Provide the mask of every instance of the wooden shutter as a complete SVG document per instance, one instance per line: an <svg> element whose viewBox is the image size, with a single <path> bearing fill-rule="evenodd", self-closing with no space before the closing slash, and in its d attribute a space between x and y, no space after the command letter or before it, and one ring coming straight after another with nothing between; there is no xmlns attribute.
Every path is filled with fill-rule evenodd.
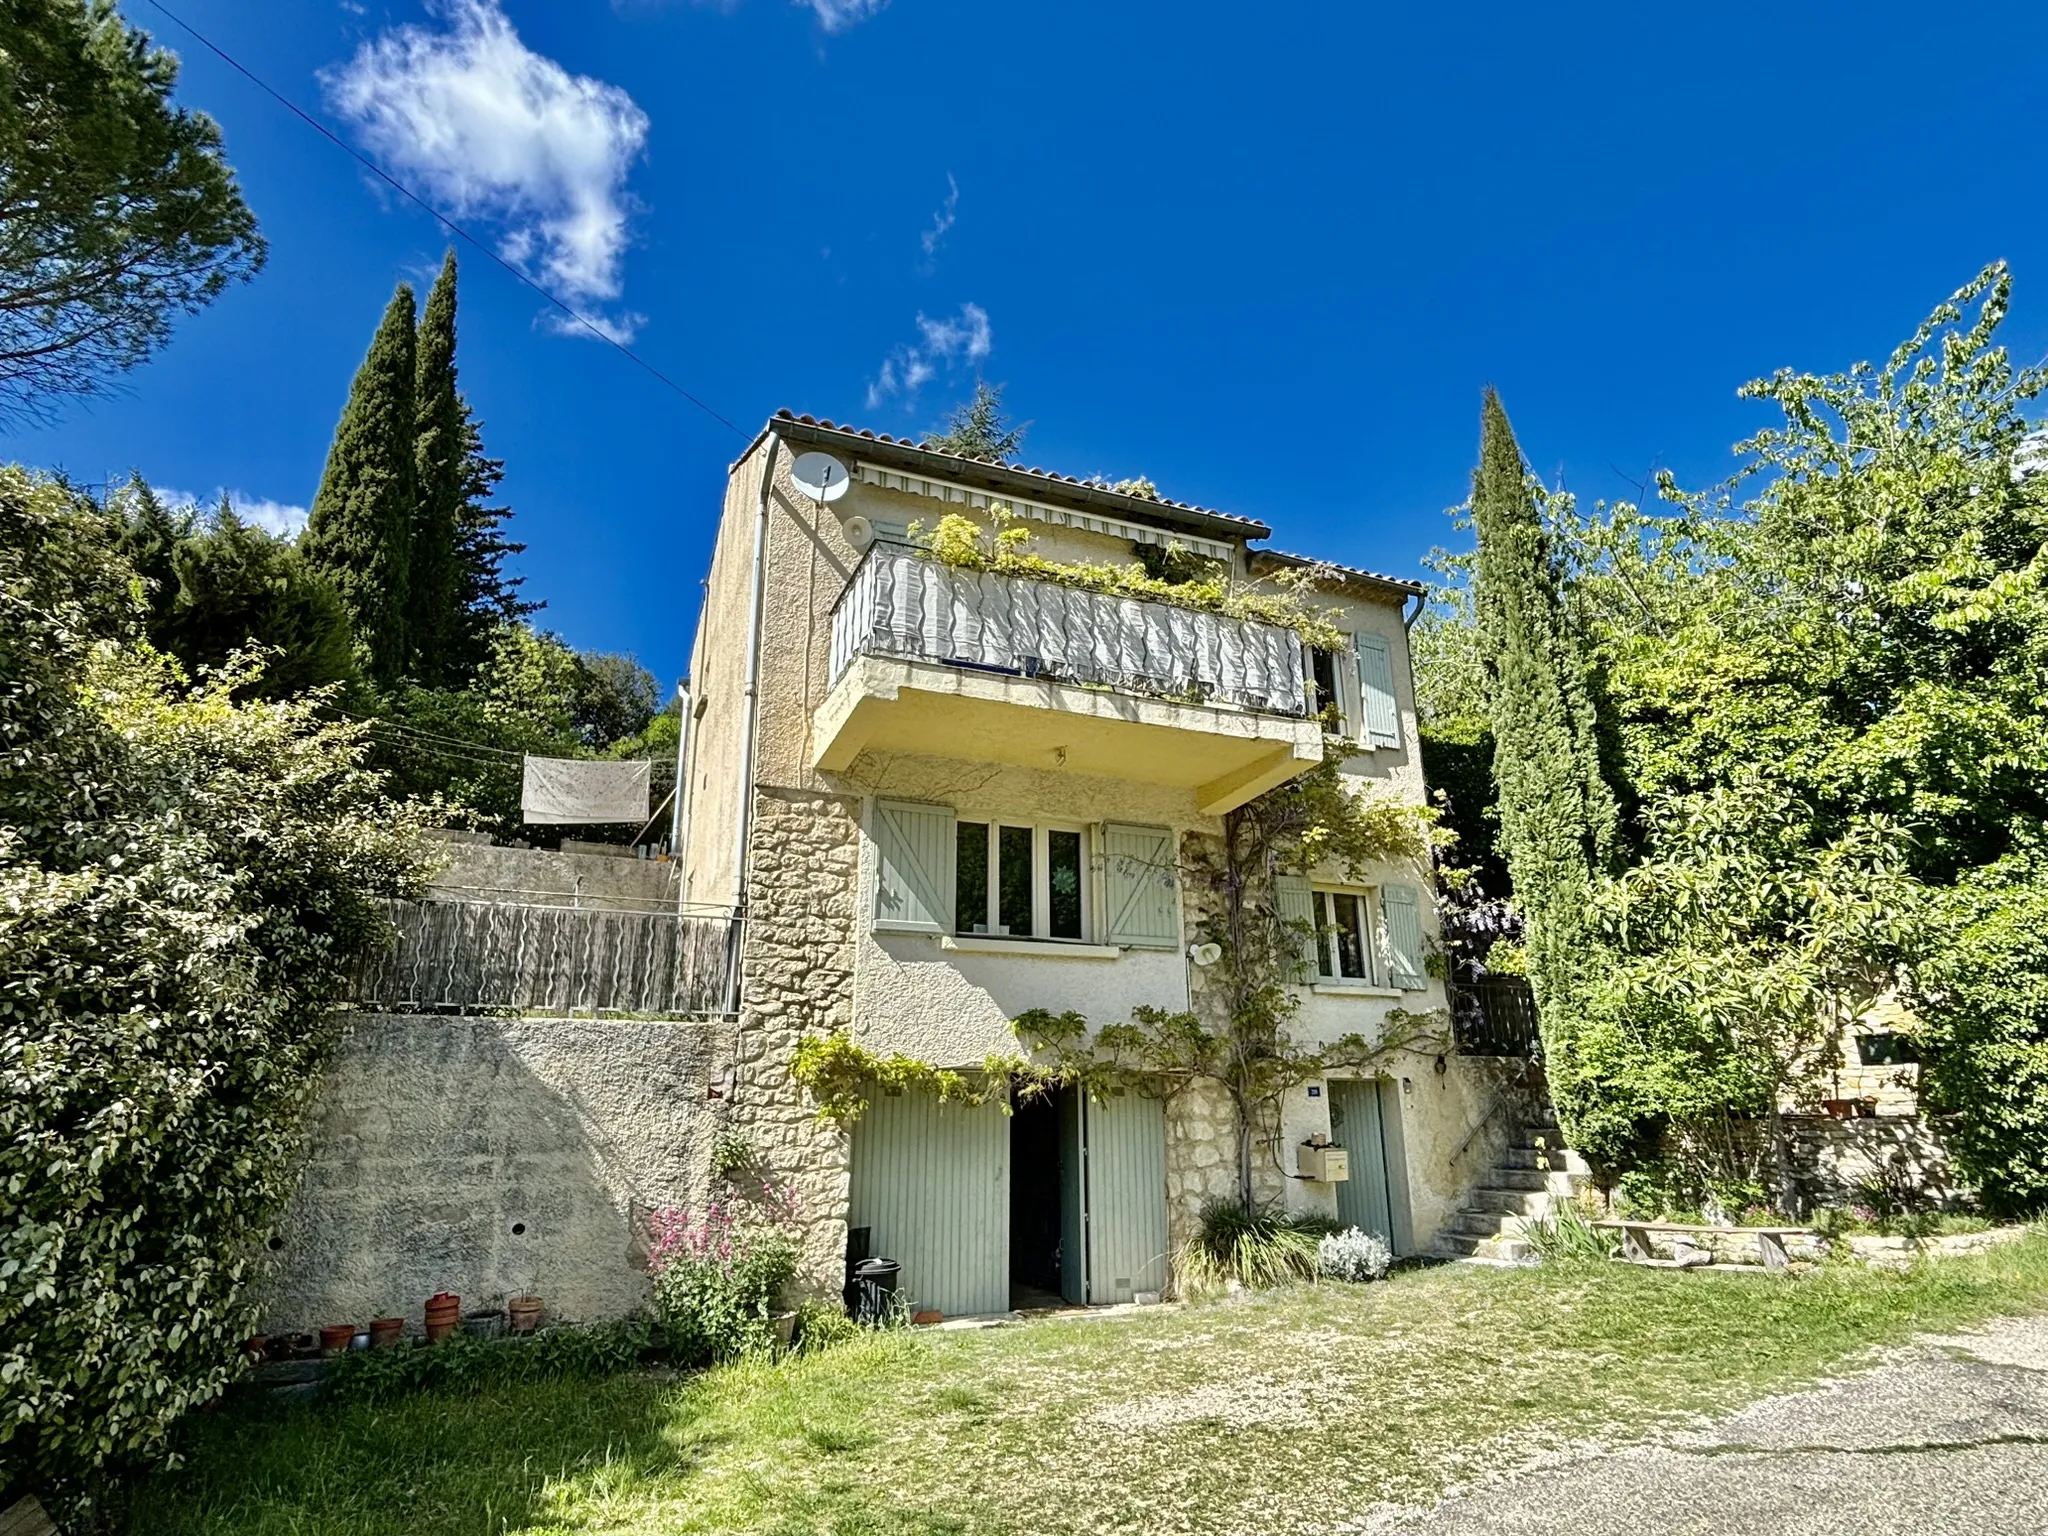
<svg viewBox="0 0 2048 1536"><path fill-rule="evenodd" d="M874 919L877 927L905 931L950 933L954 930L955 856L955 814L950 807L877 800L872 832L877 854Z"/></svg>
<svg viewBox="0 0 2048 1536"><path fill-rule="evenodd" d="M1107 908L1106 939L1111 943L1143 948L1179 949L1180 943L1176 864L1173 852L1173 835L1170 829L1110 824L1103 828Z"/></svg>
<svg viewBox="0 0 2048 1536"><path fill-rule="evenodd" d="M1371 747L1398 747L1401 741L1398 709L1394 689L1390 652L1386 640L1374 634L1360 633L1355 636L1363 719L1362 740Z"/></svg>
<svg viewBox="0 0 2048 1536"><path fill-rule="evenodd" d="M1314 894L1308 880L1301 875L1281 874L1275 877L1275 899L1278 916L1288 927L1287 939L1295 948L1297 958L1288 979L1300 983L1313 983L1319 972L1318 944L1314 929L1317 919Z"/></svg>
<svg viewBox="0 0 2048 1536"><path fill-rule="evenodd" d="M1391 985L1402 990L1422 990L1428 986L1424 952L1418 893L1415 888L1406 886L1385 886L1380 894L1389 951L1389 970Z"/></svg>

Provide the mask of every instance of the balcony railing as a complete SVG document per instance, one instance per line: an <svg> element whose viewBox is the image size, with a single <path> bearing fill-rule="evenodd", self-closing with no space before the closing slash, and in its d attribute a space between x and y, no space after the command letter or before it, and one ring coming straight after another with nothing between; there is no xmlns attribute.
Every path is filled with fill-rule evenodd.
<svg viewBox="0 0 2048 1536"><path fill-rule="evenodd" d="M1541 1043L1533 994L1526 978L1514 975L1490 975L1457 983L1452 989L1454 1023L1461 1053L1471 1055L1510 1057L1540 1057Z"/></svg>
<svg viewBox="0 0 2048 1536"><path fill-rule="evenodd" d="M1215 703L1295 718L1307 716L1301 641L1292 629L1162 603L1100 594L1045 581L954 568L898 546L877 545L866 557L834 610L830 667L835 682L857 655L885 656L1039 680L1080 684L1193 703Z"/></svg>

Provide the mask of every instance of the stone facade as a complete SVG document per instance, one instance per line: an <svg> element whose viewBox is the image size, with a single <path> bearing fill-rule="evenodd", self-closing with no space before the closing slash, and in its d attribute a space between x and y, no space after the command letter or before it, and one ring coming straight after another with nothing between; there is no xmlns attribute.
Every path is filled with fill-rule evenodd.
<svg viewBox="0 0 2048 1536"><path fill-rule="evenodd" d="M761 789L756 795L749 837L748 908L742 954L741 999L730 1122L755 1152L759 1177L794 1190L803 1236L803 1274L819 1295L835 1295L842 1284L849 1188L849 1138L843 1130L819 1121L814 1104L789 1074L795 1043L807 1033L846 1029L851 1023L859 852L858 802L827 795Z"/></svg>

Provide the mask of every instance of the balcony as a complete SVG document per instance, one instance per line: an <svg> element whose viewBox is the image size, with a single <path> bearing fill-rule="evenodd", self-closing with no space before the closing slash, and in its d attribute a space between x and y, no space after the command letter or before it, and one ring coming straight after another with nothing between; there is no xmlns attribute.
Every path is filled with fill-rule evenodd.
<svg viewBox="0 0 2048 1536"><path fill-rule="evenodd" d="M813 716L814 762L821 771L843 771L864 751L916 752L1191 788L1203 814L1222 814L1321 760L1321 725L1308 715L1300 639L1289 629L1166 604L1092 593L1049 582L952 568L896 545L877 545L864 559L833 612L829 692Z"/></svg>

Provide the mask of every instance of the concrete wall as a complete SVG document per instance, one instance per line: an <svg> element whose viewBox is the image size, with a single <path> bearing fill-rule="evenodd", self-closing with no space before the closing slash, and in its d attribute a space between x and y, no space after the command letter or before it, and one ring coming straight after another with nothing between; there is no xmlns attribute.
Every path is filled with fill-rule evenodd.
<svg viewBox="0 0 2048 1536"><path fill-rule="evenodd" d="M304 1178L282 1228L282 1245L263 1293L263 1326L273 1333L399 1314L416 1333L424 1300L442 1289L462 1295L465 1307L501 1305L510 1294L539 1294L551 1319L593 1320L623 1315L646 1300L642 1222L651 1209L702 1204L709 1186L709 1160L730 1061L730 1028L718 1023L384 1015L359 1018L323 1084Z"/></svg>

